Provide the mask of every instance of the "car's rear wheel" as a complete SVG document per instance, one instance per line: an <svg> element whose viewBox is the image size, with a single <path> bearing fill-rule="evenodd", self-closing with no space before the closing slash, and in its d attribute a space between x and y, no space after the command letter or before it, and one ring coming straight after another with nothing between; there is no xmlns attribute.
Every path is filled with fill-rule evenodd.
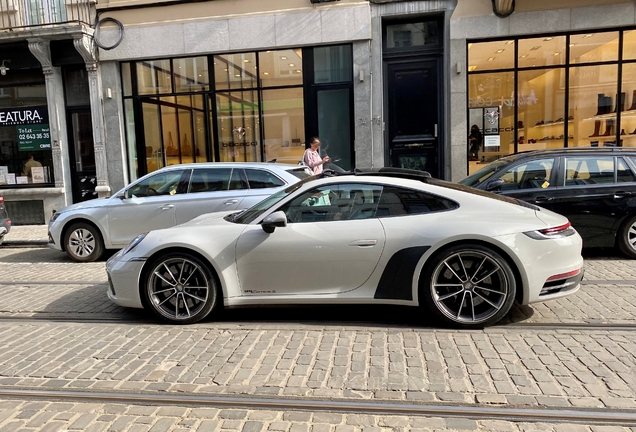
<svg viewBox="0 0 636 432"><path fill-rule="evenodd" d="M150 264L149 269L146 273L143 293L148 307L163 320L174 323L187 324L198 322L208 316L216 304L217 294L217 288L215 280L205 263L194 255L183 252L174 252L158 258Z"/></svg>
<svg viewBox="0 0 636 432"><path fill-rule="evenodd" d="M436 255L424 271L420 284L420 300L434 315L445 323L455 327L468 328L479 328L496 323L508 313L515 299L516 285L514 274L508 262L498 253L487 247L467 244L454 246Z"/></svg>
<svg viewBox="0 0 636 432"><path fill-rule="evenodd" d="M64 241L65 249L70 258L79 262L91 262L100 258L104 251L104 246L99 231L92 225L85 223L75 223L66 232Z"/></svg>
<svg viewBox="0 0 636 432"><path fill-rule="evenodd" d="M632 216L631 218L627 219L621 227L618 232L617 239L617 244L620 250L625 254L631 258L636 259L636 216Z"/></svg>

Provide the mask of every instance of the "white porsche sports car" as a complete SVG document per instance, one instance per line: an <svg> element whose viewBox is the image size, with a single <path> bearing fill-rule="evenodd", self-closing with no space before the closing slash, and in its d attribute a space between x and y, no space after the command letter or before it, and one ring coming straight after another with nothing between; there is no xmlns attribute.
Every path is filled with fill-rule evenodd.
<svg viewBox="0 0 636 432"><path fill-rule="evenodd" d="M215 307L226 306L293 304L396 304L422 307L447 325L466 328L477 328L497 322L508 312L515 300L525 304L558 298L576 292L583 276L582 240L565 217L524 202L431 178L423 173L390 168L333 176L311 177L278 192L248 210L202 215L185 224L140 235L107 262L110 299L121 306L150 309L162 319L175 323L194 323L212 315Z"/></svg>

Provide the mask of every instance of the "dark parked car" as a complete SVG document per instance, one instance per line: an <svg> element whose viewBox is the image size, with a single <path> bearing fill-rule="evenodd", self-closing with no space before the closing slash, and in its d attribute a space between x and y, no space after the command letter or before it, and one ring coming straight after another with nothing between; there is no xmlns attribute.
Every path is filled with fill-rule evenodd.
<svg viewBox="0 0 636 432"><path fill-rule="evenodd" d="M612 147L604 148L586 147L582 148L552 149L518 153L499 159L459 182L461 184L524 200L561 214L567 217L583 238L584 247L617 247L628 256L636 259L636 148Z"/></svg>
<svg viewBox="0 0 636 432"><path fill-rule="evenodd" d="M11 225L11 221L7 213L4 202L4 197L0 196L0 244L2 244L5 235L10 231Z"/></svg>

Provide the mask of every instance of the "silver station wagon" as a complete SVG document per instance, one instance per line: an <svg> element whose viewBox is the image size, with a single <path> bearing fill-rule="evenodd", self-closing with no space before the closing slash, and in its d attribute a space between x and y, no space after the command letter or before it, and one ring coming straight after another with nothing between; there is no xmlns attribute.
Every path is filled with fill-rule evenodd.
<svg viewBox="0 0 636 432"><path fill-rule="evenodd" d="M170 166L151 173L137 180L110 197L73 204L55 212L48 223L49 247L66 252L73 260L83 262L93 261L101 257L105 249L121 249L139 234L152 230L171 227L186 222L202 214L214 212L248 208L272 194L314 173L305 166L268 163L229 163L201 163Z"/></svg>

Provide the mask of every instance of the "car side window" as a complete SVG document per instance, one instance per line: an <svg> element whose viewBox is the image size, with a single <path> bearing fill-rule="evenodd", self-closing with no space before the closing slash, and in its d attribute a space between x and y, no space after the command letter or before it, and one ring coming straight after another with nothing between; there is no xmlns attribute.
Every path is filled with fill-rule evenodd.
<svg viewBox="0 0 636 432"><path fill-rule="evenodd" d="M247 183L244 179L243 169L234 168L230 179L229 190L236 190L247 189L249 188Z"/></svg>
<svg viewBox="0 0 636 432"><path fill-rule="evenodd" d="M453 209L459 207L456 203L450 200L423 192L402 188L385 186L383 190L378 205L376 213L376 217L383 217L400 216L429 213Z"/></svg>
<svg viewBox="0 0 636 432"><path fill-rule="evenodd" d="M636 177L633 172L627 164L621 157L617 161L617 180L619 183L624 182L636 182Z"/></svg>
<svg viewBox="0 0 636 432"><path fill-rule="evenodd" d="M299 196L279 209L285 212L289 223L315 222L345 220L356 220L374 218L382 191L382 186L366 184L353 183L351 184L344 184L328 185L313 189Z"/></svg>
<svg viewBox="0 0 636 432"><path fill-rule="evenodd" d="M565 175L564 186L578 186L600 184L607 184L614 183L614 157L587 157L567 157L565 164Z"/></svg>
<svg viewBox="0 0 636 432"><path fill-rule="evenodd" d="M245 169L245 171L248 181L250 189L270 188L284 186L285 184L282 180L269 171L253 169Z"/></svg>
<svg viewBox="0 0 636 432"><path fill-rule="evenodd" d="M505 191L528 189L546 188L550 186L550 179L554 165L554 159L550 159L534 160L519 164L509 169L500 177L504 182L500 190Z"/></svg>
<svg viewBox="0 0 636 432"><path fill-rule="evenodd" d="M194 170L189 186L188 193L208 192L219 191L228 191L232 169L230 168L201 168Z"/></svg>
<svg viewBox="0 0 636 432"><path fill-rule="evenodd" d="M185 170L170 170L170 171L158 173L139 182L127 190L126 195L128 198L132 198L167 195L168 196L175 195L182 192L185 187L181 188L179 186L181 181L185 174Z"/></svg>

